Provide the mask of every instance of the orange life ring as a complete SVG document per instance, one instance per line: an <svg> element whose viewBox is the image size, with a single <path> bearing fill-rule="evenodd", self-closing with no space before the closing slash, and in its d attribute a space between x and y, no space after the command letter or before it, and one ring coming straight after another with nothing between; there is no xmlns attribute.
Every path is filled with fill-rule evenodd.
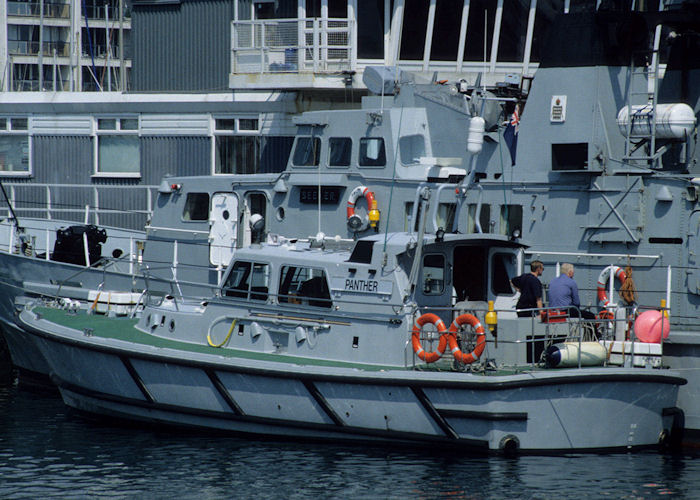
<svg viewBox="0 0 700 500"><path fill-rule="evenodd" d="M462 314L455 319L449 328L448 339L450 349L455 359L465 364L469 364L478 359L483 352L486 344L485 330L478 319L473 314ZM465 354L461 352L457 339L457 333L460 327L465 324L468 324L475 328L477 335L477 343L475 349L470 353Z"/></svg>
<svg viewBox="0 0 700 500"><path fill-rule="evenodd" d="M365 186L358 186L351 191L348 198L346 212L347 221L349 226L355 230L362 231L366 229L368 224L375 229L379 221L380 216L376 199L374 193ZM367 203L368 218L364 220L359 216L355 214L355 207L357 200L363 196Z"/></svg>
<svg viewBox="0 0 700 500"><path fill-rule="evenodd" d="M607 266L599 275L597 283L597 297L601 307L606 308L610 305L610 301L608 297L606 288L611 271L614 276L619 280L621 285L626 281L626 275L623 269L617 266Z"/></svg>
<svg viewBox="0 0 700 500"><path fill-rule="evenodd" d="M414 351L419 358L427 363L431 363L436 361L441 357L445 350L447 345L447 330L443 321L436 315L432 313L426 313L419 317L414 324L412 332L412 345ZM437 350L433 352L426 352L423 348L420 342L421 327L427 323L433 323L440 334L440 337Z"/></svg>

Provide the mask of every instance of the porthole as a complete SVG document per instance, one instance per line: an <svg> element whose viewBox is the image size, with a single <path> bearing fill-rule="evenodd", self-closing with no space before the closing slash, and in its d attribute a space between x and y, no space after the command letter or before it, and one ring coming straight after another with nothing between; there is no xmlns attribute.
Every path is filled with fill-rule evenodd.
<svg viewBox="0 0 700 500"><path fill-rule="evenodd" d="M175 321L173 320L171 320L169 324L169 329L172 333L174 331L175 327Z"/></svg>
<svg viewBox="0 0 700 500"><path fill-rule="evenodd" d="M276 212L276 217L278 221L283 221L285 217L285 211L283 207L279 207Z"/></svg>

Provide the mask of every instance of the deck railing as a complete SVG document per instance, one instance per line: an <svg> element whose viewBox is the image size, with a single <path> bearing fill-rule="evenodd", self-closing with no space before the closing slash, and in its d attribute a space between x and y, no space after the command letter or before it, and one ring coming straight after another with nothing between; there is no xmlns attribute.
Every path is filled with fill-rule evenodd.
<svg viewBox="0 0 700 500"><path fill-rule="evenodd" d="M303 18L301 19L276 19L252 21L233 21L231 26L231 68L233 73L268 73L289 72L298 73L305 72L322 73L354 70L356 61L352 47L356 45L352 20L341 18Z"/></svg>
<svg viewBox="0 0 700 500"><path fill-rule="evenodd" d="M151 218L157 186L151 185L101 185L55 184L16 182L3 181L2 183L18 218L29 217L78 221L96 224L116 225L101 219L126 215L137 221L133 227L127 223L124 227L143 230L145 222ZM127 190L130 194L128 206L109 206L100 202L100 195L115 190ZM11 216L7 201L0 194L0 213L7 217ZM137 203L131 203L135 198ZM71 200L70 204L64 201Z"/></svg>

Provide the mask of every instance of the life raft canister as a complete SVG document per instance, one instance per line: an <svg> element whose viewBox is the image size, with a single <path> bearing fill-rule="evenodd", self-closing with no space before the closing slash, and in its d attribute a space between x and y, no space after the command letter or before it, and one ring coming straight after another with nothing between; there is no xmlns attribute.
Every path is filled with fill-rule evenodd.
<svg viewBox="0 0 700 500"><path fill-rule="evenodd" d="M425 313L418 318L413 326L412 335L412 345L414 351L419 358L427 363L431 363L437 361L441 357L445 350L447 345L447 330L443 321L436 315L432 313ZM423 348L420 342L420 335L422 327L427 323L431 323L435 326L440 336L437 350L432 352L426 352Z"/></svg>
<svg viewBox="0 0 700 500"><path fill-rule="evenodd" d="M450 326L448 336L449 347L455 359L465 364L469 364L478 359L483 352L486 344L485 329L477 318L471 314L466 313L457 317ZM475 328L477 336L477 341L476 346L472 352L466 354L461 352L457 339L457 333L462 325L468 324Z"/></svg>
<svg viewBox="0 0 700 500"><path fill-rule="evenodd" d="M348 198L347 205L347 222L349 227L355 231L361 231L365 229L366 225L359 215L355 214L355 205L360 196L366 199L368 210L368 218L369 224L373 229L377 230L377 226L380 218L380 213L378 209L378 205L373 192L369 190L366 186L358 186L351 191Z"/></svg>
<svg viewBox="0 0 700 500"><path fill-rule="evenodd" d="M623 269L617 266L608 266L603 269L598 278L597 285L597 297L601 307L606 308L610 305L610 301L607 295L607 284L612 270L613 275L618 279L621 285L626 281L626 275Z"/></svg>

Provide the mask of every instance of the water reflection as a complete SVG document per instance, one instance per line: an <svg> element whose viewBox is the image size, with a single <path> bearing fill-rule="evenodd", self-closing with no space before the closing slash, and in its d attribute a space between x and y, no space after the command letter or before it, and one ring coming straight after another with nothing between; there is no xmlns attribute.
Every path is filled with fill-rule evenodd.
<svg viewBox="0 0 700 500"><path fill-rule="evenodd" d="M273 498L296 499L319 498L455 498L486 499L516 498L549 499L594 497L613 498L656 498L660 496L692 497L700 487L700 462L688 454L674 455L652 452L606 455L529 456L507 459L500 457L466 456L451 452L326 445L293 442L281 443L195 433L185 430L117 426L100 418L87 418L66 408L57 395L9 387L0 389L0 498L68 497L73 498Z"/></svg>

